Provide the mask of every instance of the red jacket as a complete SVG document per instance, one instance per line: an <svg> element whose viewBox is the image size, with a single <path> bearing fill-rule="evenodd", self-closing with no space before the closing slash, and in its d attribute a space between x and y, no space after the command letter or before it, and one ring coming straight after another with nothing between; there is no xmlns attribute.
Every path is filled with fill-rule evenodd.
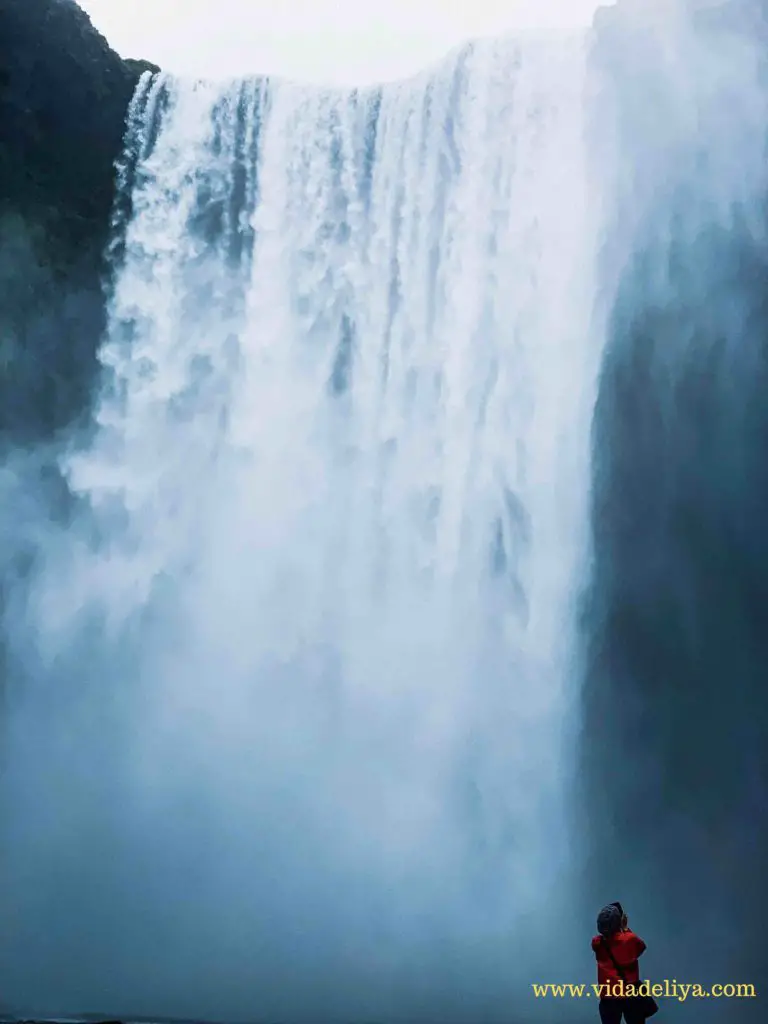
<svg viewBox="0 0 768 1024"><path fill-rule="evenodd" d="M622 980L606 948L606 940L609 944L613 956L623 971L625 984L639 984L639 971L638 958L646 949L646 943L631 930L627 929L614 934L609 941L598 935L592 939L592 946L597 962L598 984L611 984Z"/></svg>

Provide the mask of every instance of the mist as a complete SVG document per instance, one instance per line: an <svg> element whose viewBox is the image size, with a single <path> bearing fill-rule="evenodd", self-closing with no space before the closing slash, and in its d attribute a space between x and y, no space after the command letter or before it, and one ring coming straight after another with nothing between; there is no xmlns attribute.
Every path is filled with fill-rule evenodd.
<svg viewBox="0 0 768 1024"><path fill-rule="evenodd" d="M766 272L765 173L765 28L758 4L690 4L673 19L668 11L627 16L627 34L603 33L596 52L611 81L610 102L615 108L617 187L613 236L605 257L616 282L595 421L592 524L595 558L588 609L589 657L584 692L584 787L592 849L587 891L595 901L599 893L618 892L633 906L632 925L654 943L644 966L651 975L717 981L728 977L748 979L762 989L764 964L750 952L750 936L766 905L761 870L765 839L765 638L759 619L765 584L765 276ZM681 1020L757 1020L757 1000L733 1001L726 1008L712 1001L675 1008Z"/></svg>

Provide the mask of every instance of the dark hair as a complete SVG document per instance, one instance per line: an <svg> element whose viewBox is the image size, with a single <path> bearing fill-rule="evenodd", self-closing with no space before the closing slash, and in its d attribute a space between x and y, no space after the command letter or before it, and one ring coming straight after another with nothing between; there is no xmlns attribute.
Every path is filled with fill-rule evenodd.
<svg viewBox="0 0 768 1024"><path fill-rule="evenodd" d="M613 903L603 907L597 917L597 929L600 935L606 938L610 937L620 930L624 914L620 904Z"/></svg>

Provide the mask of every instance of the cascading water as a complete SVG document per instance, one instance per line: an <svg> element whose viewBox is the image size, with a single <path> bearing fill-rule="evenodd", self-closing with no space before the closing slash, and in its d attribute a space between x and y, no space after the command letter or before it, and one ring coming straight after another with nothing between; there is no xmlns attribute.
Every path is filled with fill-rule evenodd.
<svg viewBox="0 0 768 1024"><path fill-rule="evenodd" d="M75 927L78 956L59 953L58 1008L318 1020L358 1015L510 1020L502 994L527 990L536 937L551 926L540 905L565 899L572 833L566 808L578 660L574 619L586 559L589 430L602 337L593 312L600 218L588 180L586 40L573 36L473 44L428 76L370 92L329 92L268 80L219 85L144 78L131 109L115 237L115 273L94 432L60 461L75 501L64 530L48 541L25 608L34 625L34 649L15 656L36 671L16 710L19 737L33 712L46 755L30 767L18 741L8 770L24 774L30 809L14 819L13 871L43 863L50 875L17 913L36 924L20 990ZM528 1003L520 1019L546 1010Z"/></svg>

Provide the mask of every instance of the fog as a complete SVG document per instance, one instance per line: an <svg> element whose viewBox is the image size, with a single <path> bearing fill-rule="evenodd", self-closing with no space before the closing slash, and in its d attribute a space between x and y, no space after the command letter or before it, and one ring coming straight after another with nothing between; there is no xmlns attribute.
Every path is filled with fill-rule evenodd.
<svg viewBox="0 0 768 1024"><path fill-rule="evenodd" d="M631 37L605 36L598 52L614 88L603 95L615 109L618 179L614 241L604 256L618 281L594 427L593 512L595 563L588 606L589 666L584 691L584 778L592 846L590 893L619 892L634 906L633 923L651 944L646 970L653 975L719 981L732 976L763 985L764 968L751 952L750 939L766 904L760 864L764 847L765 774L764 632L755 618L765 580L764 510L765 266L765 30L758 5L697 5L678 18L638 19ZM756 1020L760 1011L753 1001L702 1002L679 1008L680 1019Z"/></svg>

